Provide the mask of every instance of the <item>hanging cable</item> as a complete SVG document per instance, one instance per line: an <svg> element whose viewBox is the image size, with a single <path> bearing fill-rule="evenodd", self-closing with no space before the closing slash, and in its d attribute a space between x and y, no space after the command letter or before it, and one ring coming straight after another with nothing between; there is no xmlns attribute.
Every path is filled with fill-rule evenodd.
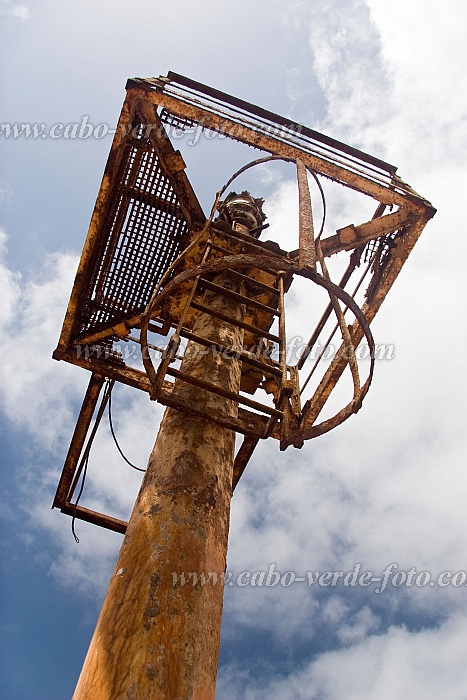
<svg viewBox="0 0 467 700"><path fill-rule="evenodd" d="M71 527L72 533L76 543L80 542L79 538L76 533L75 528L76 514L76 510L83 492L86 478L88 465L89 461L89 451L85 457L83 469L81 484L79 492L75 502L74 507Z"/></svg>
<svg viewBox="0 0 467 700"><path fill-rule="evenodd" d="M70 498L71 498L81 477L82 480L78 495L74 505L71 530L77 544L79 540L75 531L75 526L77 507L83 492L86 478L90 452L95 436L105 410L106 404L110 397L110 393L116 380L108 380L104 392L95 421L93 428L89 437L79 466L70 489Z"/></svg>
<svg viewBox="0 0 467 700"><path fill-rule="evenodd" d="M146 470L139 467L133 464L126 456L122 450L116 437L113 425L112 417L111 402L111 391L110 389L108 400L108 414L110 431L116 446L121 456L128 465L135 470L139 471L144 473Z"/></svg>
<svg viewBox="0 0 467 700"><path fill-rule="evenodd" d="M99 409L93 429L89 438L77 473L72 486L71 493L76 487L81 476L81 482L77 498L74 504L71 529L76 543L80 541L76 533L75 527L77 508L84 490L88 467L91 447L96 433L106 406L108 403L108 410L110 430L115 443L119 452L124 460L134 469L142 472L146 471L136 466L129 461L121 449L116 437L113 425L111 413L111 395L115 380L107 379L103 397Z"/></svg>

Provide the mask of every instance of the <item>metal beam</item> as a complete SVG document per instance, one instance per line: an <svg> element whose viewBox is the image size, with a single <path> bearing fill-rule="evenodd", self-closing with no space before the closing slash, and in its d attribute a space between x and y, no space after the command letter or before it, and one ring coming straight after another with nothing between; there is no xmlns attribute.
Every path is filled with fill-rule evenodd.
<svg viewBox="0 0 467 700"><path fill-rule="evenodd" d="M307 166L319 173L388 205L393 204L410 209L418 213L424 213L428 210L435 211L428 202L419 196L395 175L392 182L386 182L381 178L360 173L357 168L351 169L308 151L301 147L282 142L273 136L259 132L253 128L239 123L232 117L217 114L197 105L184 102L180 99L162 91L139 87L131 87L128 92L138 99L163 107L172 113L182 118L187 118L202 124L205 128L217 131L252 146L273 154L277 154L294 161L301 158Z"/></svg>
<svg viewBox="0 0 467 700"><path fill-rule="evenodd" d="M236 455L233 467L232 491L234 491L250 459L257 445L259 440L254 438L245 437Z"/></svg>
<svg viewBox="0 0 467 700"><path fill-rule="evenodd" d="M123 534L126 532L127 522L121 520L95 511L82 506L69 503L65 503L61 508L61 512L68 515L76 518L105 528Z"/></svg>
<svg viewBox="0 0 467 700"><path fill-rule="evenodd" d="M338 230L335 235L322 240L321 244L323 255L327 257L345 250L351 250L370 241L392 233L403 228L412 222L414 218L413 214L406 209L401 209L390 214L374 219L358 226L350 225Z"/></svg>
<svg viewBox="0 0 467 700"><path fill-rule="evenodd" d="M88 386L82 405L76 426L72 437L67 455L52 507L63 507L67 500L73 478L79 458L82 452L92 418L105 378L101 375L93 373L90 378Z"/></svg>
<svg viewBox="0 0 467 700"><path fill-rule="evenodd" d="M171 182L179 199L180 207L190 230L194 228L201 229L207 219L193 189L185 173L184 169L174 157L178 154L181 159L181 154L175 150L167 135L164 127L152 104L147 101L137 100L135 104L135 108L140 117L142 122L147 128L148 137L159 158L159 162L165 173ZM129 95L132 100L132 94L130 90Z"/></svg>
<svg viewBox="0 0 467 700"><path fill-rule="evenodd" d="M341 151L356 158L388 172L392 175L396 172L397 168L375 157L326 135L265 109L216 89L210 87L169 70L167 78L171 81L210 96L218 100L232 105L263 119L282 126L296 133L305 135L336 150Z"/></svg>
<svg viewBox="0 0 467 700"><path fill-rule="evenodd" d="M301 269L308 267L316 267L316 252L314 238L314 232L311 199L308 183L307 170L303 160L297 159L297 176L299 199L299 265Z"/></svg>

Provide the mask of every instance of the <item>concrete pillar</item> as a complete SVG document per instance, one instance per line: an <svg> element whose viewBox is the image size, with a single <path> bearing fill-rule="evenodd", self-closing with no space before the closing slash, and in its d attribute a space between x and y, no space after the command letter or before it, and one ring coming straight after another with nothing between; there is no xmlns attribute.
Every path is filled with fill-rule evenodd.
<svg viewBox="0 0 467 700"><path fill-rule="evenodd" d="M74 695L73 700L195 700L214 699L219 649L224 577L228 537L235 434L229 430L169 408L165 412L98 621ZM226 389L237 392L240 384L240 362L190 342L181 369ZM243 330L205 314L199 314L193 332L225 345L242 347ZM178 381L173 390L190 396L200 406L208 406L221 413L236 415L236 403ZM240 321L244 315L244 307L224 296L206 292L204 303ZM238 282L224 272L215 281L238 292ZM196 583L188 576L192 571L197 576L212 576L204 585L201 577Z"/></svg>

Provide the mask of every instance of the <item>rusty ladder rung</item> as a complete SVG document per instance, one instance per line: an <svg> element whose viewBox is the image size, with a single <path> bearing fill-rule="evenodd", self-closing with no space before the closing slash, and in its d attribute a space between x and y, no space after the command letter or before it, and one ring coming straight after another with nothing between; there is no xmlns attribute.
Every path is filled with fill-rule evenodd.
<svg viewBox="0 0 467 700"><path fill-rule="evenodd" d="M256 250L260 249L263 254L272 256L282 258L281 254L265 246L263 242L253 238L248 234L233 230L228 232L220 229L216 229L216 234L222 236L227 237L234 238L238 241Z"/></svg>
<svg viewBox="0 0 467 700"><path fill-rule="evenodd" d="M211 249L216 250L219 252L221 252L225 255L234 255L234 253L229 249L225 247L215 243L211 243L210 245Z"/></svg>
<svg viewBox="0 0 467 700"><path fill-rule="evenodd" d="M271 293L278 297L279 291L274 287L273 287L241 273L237 270L229 268L227 271L238 276L242 281L250 283L251 286L256 287L261 291L257 293L265 293L263 292ZM214 243L210 243L210 248L217 251L229 256L233 255L232 251L224 247ZM252 263L251 267L254 267L254 264ZM270 274L276 274L271 272Z"/></svg>
<svg viewBox="0 0 467 700"><path fill-rule="evenodd" d="M261 362L254 354L244 350L238 350L234 348L217 343L207 338L198 335L186 329L182 328L180 334L184 337L206 347L213 348L218 352L222 352L226 351L233 354L237 358L263 371L265 375L270 374L281 377L282 373L274 360L276 366Z"/></svg>
<svg viewBox="0 0 467 700"><path fill-rule="evenodd" d="M227 271L232 274L236 275L243 281L262 291L257 293L269 293L279 296L279 290L271 286L259 281L252 278L247 275L245 275L237 270L231 269L229 268Z"/></svg>
<svg viewBox="0 0 467 700"><path fill-rule="evenodd" d="M192 300L191 307L195 309L238 327L242 328L260 337L268 338L268 339L281 345L281 340L279 336L273 334L263 330L260 328L250 324L239 321L225 314L213 310L209 307Z"/></svg>
<svg viewBox="0 0 467 700"><path fill-rule="evenodd" d="M206 381L181 371L168 367L167 374L188 383L192 384L210 392L216 394L225 398L244 405L267 414L275 418L282 418L283 412L277 409L239 395L239 394L221 388Z"/></svg>
<svg viewBox="0 0 467 700"><path fill-rule="evenodd" d="M279 316L279 311L272 307L245 296L241 294L227 289L221 285L216 284L204 278L200 278L200 287L204 287L212 291L232 298L246 305L276 316Z"/></svg>

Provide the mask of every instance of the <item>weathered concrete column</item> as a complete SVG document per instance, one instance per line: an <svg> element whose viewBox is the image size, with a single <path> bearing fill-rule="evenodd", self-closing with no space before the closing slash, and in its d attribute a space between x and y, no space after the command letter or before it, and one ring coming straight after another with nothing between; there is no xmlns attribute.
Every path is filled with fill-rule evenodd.
<svg viewBox="0 0 467 700"><path fill-rule="evenodd" d="M223 591L229 523L235 434L229 430L169 408L165 412L98 621L74 695L74 700L189 700L214 699L219 647ZM223 356L205 347L189 343L181 369L226 389L238 391L240 380L240 361ZM207 315L198 315L193 331L224 345L242 347L243 330ZM207 406L221 413L235 415L238 407L235 403L177 380L174 390L189 396L198 407ZM239 320L243 319L244 307L222 295L206 294L205 301L210 307ZM216 282L237 291L237 283L225 272ZM196 582L187 576L192 572L201 578ZM212 577L203 585L202 575Z"/></svg>

